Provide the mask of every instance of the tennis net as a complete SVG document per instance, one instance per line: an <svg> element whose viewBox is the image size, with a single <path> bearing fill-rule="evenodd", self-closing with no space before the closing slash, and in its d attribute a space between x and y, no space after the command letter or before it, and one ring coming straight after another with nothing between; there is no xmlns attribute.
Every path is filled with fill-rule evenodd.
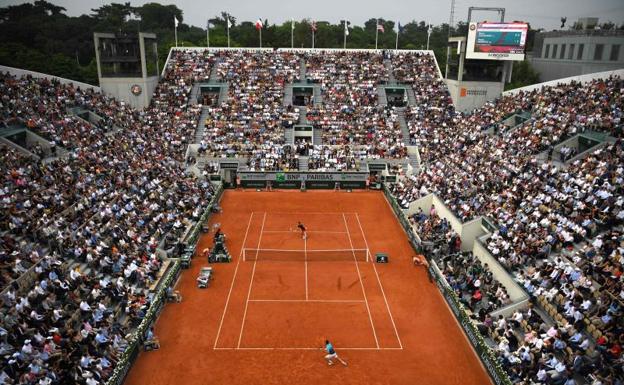
<svg viewBox="0 0 624 385"><path fill-rule="evenodd" d="M307 261L331 262L336 261L356 261L369 262L369 249L341 249L319 250L299 250L269 249L243 248L243 261L298 261L302 262Z"/></svg>

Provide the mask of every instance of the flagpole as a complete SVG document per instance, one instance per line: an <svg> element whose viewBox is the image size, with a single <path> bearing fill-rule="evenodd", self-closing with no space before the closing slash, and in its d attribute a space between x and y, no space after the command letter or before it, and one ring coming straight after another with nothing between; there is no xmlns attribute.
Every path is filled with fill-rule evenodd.
<svg viewBox="0 0 624 385"><path fill-rule="evenodd" d="M207 27L207 48L210 48L209 35L210 23L208 20Z"/></svg>
<svg viewBox="0 0 624 385"><path fill-rule="evenodd" d="M427 50L429 50L429 44L431 32L431 24L429 24L428 27L427 36L428 34L427 39Z"/></svg>
<svg viewBox="0 0 624 385"><path fill-rule="evenodd" d="M347 24L346 18L344 21L343 42L343 49L346 49L346 38L347 26L346 22Z"/></svg>
<svg viewBox="0 0 624 385"><path fill-rule="evenodd" d="M375 50L377 50L378 42L378 33L379 29L378 28L379 24L378 23L378 19L376 19L376 24L375 28L376 32L375 39Z"/></svg>
<svg viewBox="0 0 624 385"><path fill-rule="evenodd" d="M230 21L229 14L227 14L226 18L227 18L226 22L227 32L227 45L229 49L230 47L230 32L229 34Z"/></svg>
<svg viewBox="0 0 624 385"><path fill-rule="evenodd" d="M395 49L396 50L398 50L398 41L399 37L400 29L398 29L396 34Z"/></svg>
<svg viewBox="0 0 624 385"><path fill-rule="evenodd" d="M177 30L177 25L175 25L176 24L178 23L174 23L174 29L175 41L175 46L178 47L178 43Z"/></svg>
<svg viewBox="0 0 624 385"><path fill-rule="evenodd" d="M294 47L294 20L291 20L291 49L295 48Z"/></svg>
<svg viewBox="0 0 624 385"><path fill-rule="evenodd" d="M260 48L262 48L262 26L259 30L259 36L260 44Z"/></svg>
<svg viewBox="0 0 624 385"><path fill-rule="evenodd" d="M316 31L312 30L312 46L313 50L315 46L315 32Z"/></svg>

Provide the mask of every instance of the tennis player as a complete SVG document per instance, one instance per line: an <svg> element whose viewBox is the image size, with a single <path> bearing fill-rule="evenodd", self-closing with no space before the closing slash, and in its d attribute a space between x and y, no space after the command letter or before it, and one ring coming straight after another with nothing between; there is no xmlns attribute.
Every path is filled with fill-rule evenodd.
<svg viewBox="0 0 624 385"><path fill-rule="evenodd" d="M328 339L325 342L325 347L324 349L327 353L324 358L325 358L330 366L334 364L333 363L332 359L336 359L340 362L345 366L347 366L347 363L338 356L333 346Z"/></svg>
<svg viewBox="0 0 624 385"><path fill-rule="evenodd" d="M306 240L307 238L307 230L304 224L300 221L298 221L297 228L301 231L302 237L302 239Z"/></svg>

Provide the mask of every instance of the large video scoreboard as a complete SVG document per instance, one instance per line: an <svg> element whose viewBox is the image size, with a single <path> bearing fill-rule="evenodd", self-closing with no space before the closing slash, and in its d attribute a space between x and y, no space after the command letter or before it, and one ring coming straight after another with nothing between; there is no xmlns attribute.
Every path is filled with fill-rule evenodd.
<svg viewBox="0 0 624 385"><path fill-rule="evenodd" d="M506 60L524 60L525 54L525 48L528 30L528 24L519 22L508 23L480 22L471 22L469 26L466 51L466 59L473 59Z"/></svg>

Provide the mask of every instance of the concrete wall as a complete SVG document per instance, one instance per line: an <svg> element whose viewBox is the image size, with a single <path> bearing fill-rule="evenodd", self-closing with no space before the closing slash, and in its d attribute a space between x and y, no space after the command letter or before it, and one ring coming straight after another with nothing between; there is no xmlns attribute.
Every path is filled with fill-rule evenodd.
<svg viewBox="0 0 624 385"><path fill-rule="evenodd" d="M528 298L527 294L524 290L490 253L486 247L482 240L489 238L489 234L474 240L473 255L478 258L481 263L485 265L486 264L496 278L506 289L511 301L515 303L516 302L524 300Z"/></svg>
<svg viewBox="0 0 624 385"><path fill-rule="evenodd" d="M507 315L519 308L527 307L528 299L528 295L524 290L490 253L483 242L491 235L482 224L481 216L469 222L463 223L444 205L443 201L434 194L430 194L413 202L410 205L407 211L407 215L412 215L420 208L428 215L431 205L435 207L437 213L441 218L445 218L456 233L460 235L462 242L461 251L471 251L483 264L487 264L494 276L506 289L512 302L509 306L498 310L499 314ZM413 232L418 235L416 231Z"/></svg>
<svg viewBox="0 0 624 385"><path fill-rule="evenodd" d="M135 109L141 109L148 106L152 95L158 83L158 77L151 77L146 79L140 78L107 78L105 77L100 79L101 87L102 92L119 100L122 100L126 102ZM133 94L131 91L131 87L136 84L142 88L142 93L138 96Z"/></svg>
<svg viewBox="0 0 624 385"><path fill-rule="evenodd" d="M617 76L624 77L624 69L620 69L618 70L601 72L588 74L569 77L546 82L541 83L529 86L519 88L503 92L504 96L508 95L512 95L524 91L529 92L534 90L538 90L544 87L549 86L555 86L559 84L568 84L574 81L577 82L588 82L595 79L602 79L607 78L611 76Z"/></svg>
<svg viewBox="0 0 624 385"><path fill-rule="evenodd" d="M54 79L58 81L62 84L71 84L82 89L92 88L96 91L100 91L100 87L76 81L69 79L62 78L52 75L37 72L11 67L0 65L0 72L4 73L8 72L16 77L20 77L25 75L29 75L36 78Z"/></svg>
<svg viewBox="0 0 624 385"><path fill-rule="evenodd" d="M466 81L458 82L457 80L445 79L448 88L456 109L466 112L480 107L488 101L494 100L500 96L504 89L504 84L501 82L492 82Z"/></svg>
<svg viewBox="0 0 624 385"><path fill-rule="evenodd" d="M459 233L462 240L462 250L470 251L474 251L474 247L476 246L476 239L486 234L486 231L481 224L481 217L477 218L463 224L461 228L461 233Z"/></svg>

